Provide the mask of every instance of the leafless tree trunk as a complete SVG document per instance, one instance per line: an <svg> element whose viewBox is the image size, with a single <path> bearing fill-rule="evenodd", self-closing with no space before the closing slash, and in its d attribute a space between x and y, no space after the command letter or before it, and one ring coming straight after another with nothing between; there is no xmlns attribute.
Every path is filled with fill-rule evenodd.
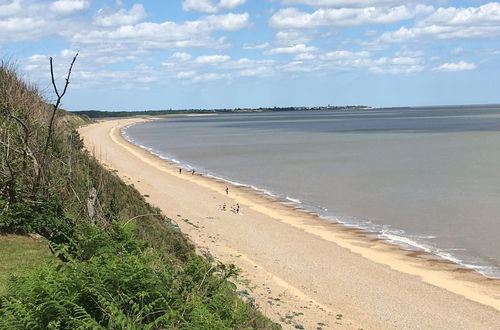
<svg viewBox="0 0 500 330"><path fill-rule="evenodd" d="M66 93L70 82L70 78L74 64L80 52L77 52L73 58L68 71L65 81L64 87L62 92L60 92L57 86L55 77L54 72L53 63L53 59L54 58L50 57L50 68L52 85L55 93L57 97L56 101L52 108L52 112L50 118L47 132L47 136L41 157L40 165L41 169L38 173L33 189L34 195L38 190L42 182L43 172L47 166L47 156L48 150L52 142L52 138L54 133L55 120L59 107L61 103L62 99Z"/></svg>

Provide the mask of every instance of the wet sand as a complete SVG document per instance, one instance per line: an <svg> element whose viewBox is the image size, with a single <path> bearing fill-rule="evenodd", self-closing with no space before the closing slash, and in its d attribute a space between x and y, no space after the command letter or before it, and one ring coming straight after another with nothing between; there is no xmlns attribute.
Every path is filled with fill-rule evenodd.
<svg viewBox="0 0 500 330"><path fill-rule="evenodd" d="M225 191L227 183L184 171L180 174L175 166L126 141L120 134L121 128L135 122L150 119L134 118L104 121L80 128L86 147L108 168L116 170L119 176L147 196L147 201L161 208L166 215L175 221L194 243L200 253L209 253L220 261L237 265L242 270L237 283L242 296L254 300L262 312L286 328L295 328L300 325L307 329L323 328L374 329L406 328L417 329L500 329L500 280L489 279L477 273L418 252L402 250L398 247L370 237L364 232L326 221L308 213L277 202L244 188L229 186L229 195ZM229 208L237 203L241 206L240 214L230 213ZM218 208L225 203L229 210L224 212Z"/></svg>

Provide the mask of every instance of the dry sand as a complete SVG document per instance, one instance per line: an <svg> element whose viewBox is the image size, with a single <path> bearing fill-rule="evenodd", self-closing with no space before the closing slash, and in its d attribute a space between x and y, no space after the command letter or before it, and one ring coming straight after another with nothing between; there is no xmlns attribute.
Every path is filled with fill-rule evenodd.
<svg viewBox="0 0 500 330"><path fill-rule="evenodd" d="M80 129L87 148L106 166L117 171L118 175L146 196L147 201L157 206L180 226L182 231L193 241L200 253L208 253L222 262L236 264L242 271L236 283L244 296L253 300L263 313L286 328L325 329L333 328L364 329L500 329L500 280L494 280L444 261L431 258L421 253L406 251L387 243L367 237L365 233L322 220L315 216L271 200L246 189L230 186L228 196L225 191L226 183L184 171L180 174L175 166L126 141L120 134L121 128L135 122L151 119L134 118L104 121ZM239 202L241 214L218 210L224 202L229 207Z"/></svg>

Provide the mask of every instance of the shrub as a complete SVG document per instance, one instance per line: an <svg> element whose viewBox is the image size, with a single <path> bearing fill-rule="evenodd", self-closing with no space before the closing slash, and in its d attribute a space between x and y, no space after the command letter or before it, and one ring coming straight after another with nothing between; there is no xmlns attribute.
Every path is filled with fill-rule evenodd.
<svg viewBox="0 0 500 330"><path fill-rule="evenodd" d="M236 297L232 285L226 280L235 274L235 266L211 265L195 254L187 264L176 264L165 262L164 256L151 248L135 234L135 226L114 223L108 234L88 225L78 225L76 231L78 256L73 261L56 265L50 263L25 275L12 278L8 287L8 294L0 300L0 329L30 329L69 328L92 329L96 328L147 329L173 328L210 329L255 328L256 324L271 326L265 319Z"/></svg>

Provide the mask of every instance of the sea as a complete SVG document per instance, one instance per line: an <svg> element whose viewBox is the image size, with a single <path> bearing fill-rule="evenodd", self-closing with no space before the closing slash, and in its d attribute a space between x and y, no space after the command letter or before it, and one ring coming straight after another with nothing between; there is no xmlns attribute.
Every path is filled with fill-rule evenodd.
<svg viewBox="0 0 500 330"><path fill-rule="evenodd" d="M478 106L455 106L275 112L237 113L180 116L135 124L124 129L123 134L127 139L157 155L182 167L252 189L259 193L319 215L326 220L366 230L369 234L411 250L424 251L431 255L448 260L492 278L500 278L500 105L482 105Z"/></svg>

